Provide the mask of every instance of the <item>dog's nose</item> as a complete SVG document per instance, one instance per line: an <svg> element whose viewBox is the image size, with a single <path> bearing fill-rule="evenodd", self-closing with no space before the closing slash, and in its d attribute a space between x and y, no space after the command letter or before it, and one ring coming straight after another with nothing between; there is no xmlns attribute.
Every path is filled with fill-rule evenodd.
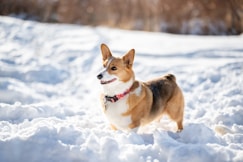
<svg viewBox="0 0 243 162"><path fill-rule="evenodd" d="M101 75L100 73L97 77L98 79L102 79L103 77L102 73Z"/></svg>

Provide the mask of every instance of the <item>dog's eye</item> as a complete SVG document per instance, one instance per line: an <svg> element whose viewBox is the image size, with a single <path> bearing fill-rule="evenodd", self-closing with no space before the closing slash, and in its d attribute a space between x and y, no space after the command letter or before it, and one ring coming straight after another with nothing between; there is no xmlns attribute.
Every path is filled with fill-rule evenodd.
<svg viewBox="0 0 243 162"><path fill-rule="evenodd" d="M113 66L111 68L112 72L113 71L117 70L117 67Z"/></svg>

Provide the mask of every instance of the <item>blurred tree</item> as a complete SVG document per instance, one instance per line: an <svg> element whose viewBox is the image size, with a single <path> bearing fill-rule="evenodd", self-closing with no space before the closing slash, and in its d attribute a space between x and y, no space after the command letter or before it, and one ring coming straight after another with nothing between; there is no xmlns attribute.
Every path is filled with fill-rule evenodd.
<svg viewBox="0 0 243 162"><path fill-rule="evenodd" d="M209 34L213 35L220 34L240 34L243 30L243 0L101 0L23 0L0 0L0 15L16 15L23 14L22 18L28 19L33 18L39 21L48 22L71 23L86 25L105 25L113 27L117 27L127 29L168 32L172 33L191 34Z"/></svg>

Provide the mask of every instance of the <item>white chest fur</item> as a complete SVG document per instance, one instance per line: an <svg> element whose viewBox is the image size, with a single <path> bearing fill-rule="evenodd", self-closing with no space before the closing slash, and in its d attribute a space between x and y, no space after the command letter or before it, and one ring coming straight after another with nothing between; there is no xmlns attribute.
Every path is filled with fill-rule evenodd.
<svg viewBox="0 0 243 162"><path fill-rule="evenodd" d="M128 110L129 109L129 105L127 102L129 95L129 94L123 97L123 98L118 100L117 102L113 102L113 103L108 101L104 101L105 103L105 112L104 112L106 116L110 123L116 127L117 129L124 130L130 130L129 126L132 122L131 115L124 115ZM141 95L141 92L142 88L140 82L139 85L133 92L130 92L130 96L132 94L138 95L137 96Z"/></svg>
<svg viewBox="0 0 243 162"><path fill-rule="evenodd" d="M105 114L108 119L110 123L119 129L125 130L129 130L129 124L131 124L131 117L130 115L126 116L123 115L123 113L127 112L127 111L129 107L127 103L128 96L125 96L125 97L121 99L114 103L108 102L106 102L106 107Z"/></svg>

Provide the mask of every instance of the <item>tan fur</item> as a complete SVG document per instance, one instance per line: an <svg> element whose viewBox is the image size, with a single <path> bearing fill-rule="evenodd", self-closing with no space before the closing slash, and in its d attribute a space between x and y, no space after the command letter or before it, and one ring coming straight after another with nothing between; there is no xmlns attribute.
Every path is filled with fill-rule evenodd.
<svg viewBox="0 0 243 162"><path fill-rule="evenodd" d="M132 49L125 55L121 58L117 58L113 57L109 49L106 45L102 44L101 49L103 57L103 64L109 74L109 75L118 77L121 85L126 84L129 80L134 79L131 87L131 91L126 99L126 102L124 102L124 107L127 107L123 113L118 117L122 118L122 116L127 117L131 116L131 123L127 126L131 129L147 124L155 120L159 120L166 113L171 119L177 123L178 132L179 130L180 132L183 128L184 98L181 90L177 85L175 76L171 74L168 74L159 78L146 82L142 82L136 81L132 68L134 57L135 51ZM115 125L120 123L111 123L113 129L117 129ZM106 112L107 105L103 102L104 112ZM112 57L113 58L110 64L108 59ZM110 70L115 66L118 70Z"/></svg>
<svg viewBox="0 0 243 162"><path fill-rule="evenodd" d="M127 103L129 106L129 108L127 112L121 115L127 116L125 115L131 115L132 121L132 122L129 127L132 129L139 126L143 124L146 119L149 115L150 109L152 104L152 100L147 100L153 97L151 91L146 88L143 87L142 90L141 94L138 96L135 94L129 95L127 102Z"/></svg>

